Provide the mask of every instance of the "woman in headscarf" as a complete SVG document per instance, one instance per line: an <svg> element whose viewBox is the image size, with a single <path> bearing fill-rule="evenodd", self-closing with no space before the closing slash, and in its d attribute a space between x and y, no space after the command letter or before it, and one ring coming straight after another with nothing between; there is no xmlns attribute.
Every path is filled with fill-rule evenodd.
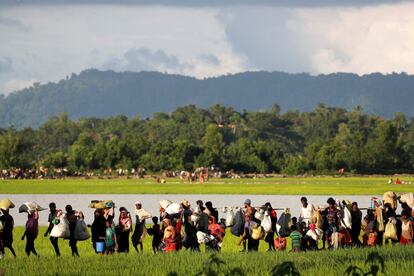
<svg viewBox="0 0 414 276"><path fill-rule="evenodd" d="M95 252L96 252L96 244L97 242L101 242L103 241L102 237L104 237L106 228L105 223L105 218L104 220L102 209L95 209L94 214L94 220L91 226L91 238Z"/></svg>
<svg viewBox="0 0 414 276"><path fill-rule="evenodd" d="M128 253L129 251L129 237L130 233L132 230L132 222L130 214L126 208L122 206L119 210L120 212L119 219L119 223L117 228L118 242L118 252L124 252Z"/></svg>
<svg viewBox="0 0 414 276"><path fill-rule="evenodd" d="M177 251L177 240L178 236L176 230L176 228L171 224L171 220L167 218L163 220L164 232L163 242L164 244L164 249L163 247L164 252L170 252Z"/></svg>
<svg viewBox="0 0 414 276"><path fill-rule="evenodd" d="M37 251L36 253L34 242L38 235L39 229L38 221L39 217L38 211L36 210L35 210L28 213L28 219L26 223L26 226L25 231L21 239L24 240L25 237L26 239L26 244L25 251L28 257L29 255L30 257L30 253L32 253L36 256L38 256Z"/></svg>
<svg viewBox="0 0 414 276"><path fill-rule="evenodd" d="M79 216L79 214L74 210L73 209L71 205L66 205L65 209L66 211L66 217L69 223L70 237L69 244L71 248L72 254L72 256L76 256L79 257L79 254L77 246L77 241L75 238L75 230L76 226Z"/></svg>

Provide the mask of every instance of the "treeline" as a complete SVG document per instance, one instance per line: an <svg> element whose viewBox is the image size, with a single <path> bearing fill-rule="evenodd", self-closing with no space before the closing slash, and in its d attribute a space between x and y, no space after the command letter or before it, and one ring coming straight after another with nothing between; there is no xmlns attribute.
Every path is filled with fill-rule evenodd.
<svg viewBox="0 0 414 276"><path fill-rule="evenodd" d="M197 167L214 165L222 170L232 170L245 173L279 173L292 174L336 172L340 167L355 173L373 173L414 172L414 118L407 119L403 113L396 113L393 118L388 120L381 117L365 114L361 108L356 108L352 111L321 105L311 112L292 111L281 113L279 106L275 105L270 110L257 112L239 112L229 107L215 105L208 109L198 108L192 105L177 108L173 113L157 113L150 119L130 118L119 115L107 119L89 118L82 118L76 121L71 121L65 113L51 118L38 129L26 128L21 130L9 129L0 130L0 168L30 168L43 166L49 168L67 168L72 171L103 170L107 168L134 168L143 167L152 172L159 172L165 170L191 170Z"/></svg>
<svg viewBox="0 0 414 276"><path fill-rule="evenodd" d="M276 101L284 111L297 109L308 112L316 108L319 103L345 108L349 111L356 106L362 106L367 114L379 114L389 119L397 109L409 117L414 115L412 107L414 80L414 76L403 73L398 74L394 73L385 75L377 73L360 76L348 73L336 73L325 75L312 76L308 74L292 74L280 72L248 72L211 78L201 79L185 76L164 74L159 72L118 72L90 69L67 77L56 83L37 84L7 96L0 95L0 127L13 127L20 129L27 127L40 127L52 116L57 116L63 112L68 112L69 118L77 120L82 117L91 117L106 118L120 114L130 117L136 116L147 117L157 112L171 112L184 105L193 104L206 109L214 104L234 107L237 111L267 109Z"/></svg>

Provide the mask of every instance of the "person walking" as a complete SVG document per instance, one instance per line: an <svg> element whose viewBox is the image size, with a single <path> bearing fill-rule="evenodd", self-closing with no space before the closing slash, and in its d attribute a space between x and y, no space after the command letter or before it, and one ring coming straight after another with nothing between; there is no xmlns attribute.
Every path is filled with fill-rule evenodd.
<svg viewBox="0 0 414 276"><path fill-rule="evenodd" d="M96 250L96 243L99 242L103 242L102 236L103 237L104 237L106 228L105 224L105 220L103 214L103 210L98 208L99 209L95 209L94 214L94 220L91 226L91 238L93 247L96 253L98 253Z"/></svg>
<svg viewBox="0 0 414 276"><path fill-rule="evenodd" d="M264 203L271 220L271 229L267 234L265 238L265 241L268 243L269 247L268 251L275 251L274 240L275 230L276 232L277 214L275 210L274 210L270 202Z"/></svg>
<svg viewBox="0 0 414 276"><path fill-rule="evenodd" d="M337 250L338 246L339 226L341 225L342 215L341 211L337 209L336 201L332 198L328 198L327 202L329 206L326 210L327 212L326 216L328 224L328 227L326 233L326 237L330 242L330 247L328 248L332 249L333 248Z"/></svg>
<svg viewBox="0 0 414 276"><path fill-rule="evenodd" d="M359 208L357 202L353 202L352 205L352 209L351 214L352 222L351 235L353 246L359 247L363 246L359 238L361 231L362 217L362 213Z"/></svg>
<svg viewBox="0 0 414 276"><path fill-rule="evenodd" d="M172 252L177 251L178 247L177 240L178 237L176 229L171 223L171 219L166 218L162 220L164 229L163 245L162 250L165 252Z"/></svg>
<svg viewBox="0 0 414 276"><path fill-rule="evenodd" d="M49 210L50 212L48 218L48 222L49 224L47 229L44 235L44 237L47 237L51 232L55 224L52 222L55 220L57 212L56 208L56 204L53 202L52 201L49 205ZM58 237L54 237L50 236L50 241L54 249L56 256L61 256L58 244Z"/></svg>
<svg viewBox="0 0 414 276"><path fill-rule="evenodd" d="M77 241L74 236L75 234L75 230L78 219L78 215L77 214L73 209L71 205L66 205L65 209L66 211L66 217L69 223L69 227L70 235L69 244L71 248L72 254L72 256L75 256L79 257L79 255L77 245Z"/></svg>
<svg viewBox="0 0 414 276"><path fill-rule="evenodd" d="M314 206L311 204L309 204L306 197L302 197L301 200L302 206L299 218L299 223L305 222L306 224L307 229L308 227L311 222L312 214L314 210Z"/></svg>
<svg viewBox="0 0 414 276"><path fill-rule="evenodd" d="M3 214L0 218L0 223L2 223L3 227L2 231L0 231L0 242L2 245L1 252L0 252L3 256L5 253L5 248L9 248L10 251L15 258L17 256L13 247L13 237L14 221L13 217L9 214L9 209L1 209L2 214Z"/></svg>
<svg viewBox="0 0 414 276"><path fill-rule="evenodd" d="M138 202L135 202L135 208L136 222L135 229L131 238L133 246L137 252L139 252L138 247L139 246L140 247L140 251L143 252L143 239L146 233L145 223L147 216L152 217L143 209L142 208L142 204L140 201L136 201Z"/></svg>
<svg viewBox="0 0 414 276"><path fill-rule="evenodd" d="M26 242L25 251L28 257L32 252L35 256L39 256L37 252L36 251L34 242L38 235L39 229L38 221L39 219L39 215L37 210L31 210L33 211L29 211L24 233L21 239L23 241L26 237Z"/></svg>
<svg viewBox="0 0 414 276"><path fill-rule="evenodd" d="M118 210L120 211L118 227L117 228L117 233L118 251L119 253L126 252L124 253L129 253L129 239L130 233L132 230L132 220L130 214L126 208L122 207Z"/></svg>
<svg viewBox="0 0 414 276"><path fill-rule="evenodd" d="M199 245L196 234L197 232L197 228L194 222L190 220L193 213L190 207L192 207L191 206L188 200L184 200L180 203L183 209L182 215L183 223L182 227L184 227L185 235L183 242L183 244L184 248L189 249L192 251L199 252L200 250Z"/></svg>

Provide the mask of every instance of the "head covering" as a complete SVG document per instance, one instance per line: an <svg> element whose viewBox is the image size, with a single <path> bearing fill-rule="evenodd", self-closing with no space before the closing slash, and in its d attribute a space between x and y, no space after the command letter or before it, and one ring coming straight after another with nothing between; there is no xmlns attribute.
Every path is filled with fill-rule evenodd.
<svg viewBox="0 0 414 276"><path fill-rule="evenodd" d="M244 202L244 204L246 204L250 205L251 204L251 200L250 199L246 199Z"/></svg>
<svg viewBox="0 0 414 276"><path fill-rule="evenodd" d="M316 227L315 224L310 224L309 226L310 230L315 230Z"/></svg>
<svg viewBox="0 0 414 276"><path fill-rule="evenodd" d="M136 200L135 205L141 205L143 204L139 201L137 201Z"/></svg>
<svg viewBox="0 0 414 276"><path fill-rule="evenodd" d="M185 200L182 200L181 205L185 207L190 207L190 204L188 200L187 199L183 199Z"/></svg>
<svg viewBox="0 0 414 276"><path fill-rule="evenodd" d="M120 207L119 210L120 212L124 212L129 213L127 209L124 207Z"/></svg>

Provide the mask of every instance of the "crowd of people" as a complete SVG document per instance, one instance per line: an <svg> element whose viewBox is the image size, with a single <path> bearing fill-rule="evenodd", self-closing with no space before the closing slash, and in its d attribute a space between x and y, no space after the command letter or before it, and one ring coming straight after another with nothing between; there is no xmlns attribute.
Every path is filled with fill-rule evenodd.
<svg viewBox="0 0 414 276"><path fill-rule="evenodd" d="M68 205L62 210L57 208L55 203L49 203L48 227L43 237L49 236L56 255L60 257L59 239L67 239L73 256L79 256L77 242L91 238L93 248L97 254L129 253L131 243L136 252L144 251L143 240L148 236L152 237L152 249L154 253L187 250L199 252L202 244L207 251L220 251L226 234L236 235L242 252L258 251L260 242L265 242L268 246L268 251L286 250L289 236L292 251L299 251L342 248L349 247L381 246L387 243L394 244L412 245L414 236L413 215L414 200L412 193L398 195L392 192L386 192L381 200L374 197L364 216L357 202L339 201L329 197L325 205L314 206L304 196L300 200L302 206L298 217L292 216L289 208L275 210L270 202L254 207L250 199L245 200L242 207L222 207L223 218L219 218L219 210L209 201L205 203L199 199L193 207L187 199L177 204L166 200L160 201L160 216L153 216L144 209L140 201L135 201L135 210L130 212L124 207L119 207L119 213L117 217L114 201L92 201L89 207L94 208L94 219L91 225L85 225L83 212L73 210L72 206ZM27 220L22 240L26 239L25 253L29 256L39 254L35 248L35 242L39 234L39 212L43 209L35 203L26 204L19 208L19 212L27 212ZM4 256L5 248L9 249L12 255L17 256L13 246L13 235L14 221L8 210L15 205L9 200L0 200L0 255ZM147 228L150 219L153 225ZM398 202L400 209L397 215ZM135 216L135 225L132 224Z"/></svg>
<svg viewBox="0 0 414 276"><path fill-rule="evenodd" d="M0 180L25 179L60 179L70 177L102 177L109 178L116 177L139 178L149 177L162 179L171 178L178 178L182 181L194 182L199 181L202 183L208 181L208 179L212 177L217 178L239 178L242 176L232 170L223 172L212 166L210 167L201 167L186 171L182 171L166 170L161 173L162 176L148 175L146 169L141 167L135 168L116 168L118 169L107 168L102 170L90 171L81 171L77 170L73 171L65 167L63 168L53 168L41 167L29 169L17 168L0 169ZM249 177L249 175L245 175L245 177Z"/></svg>

